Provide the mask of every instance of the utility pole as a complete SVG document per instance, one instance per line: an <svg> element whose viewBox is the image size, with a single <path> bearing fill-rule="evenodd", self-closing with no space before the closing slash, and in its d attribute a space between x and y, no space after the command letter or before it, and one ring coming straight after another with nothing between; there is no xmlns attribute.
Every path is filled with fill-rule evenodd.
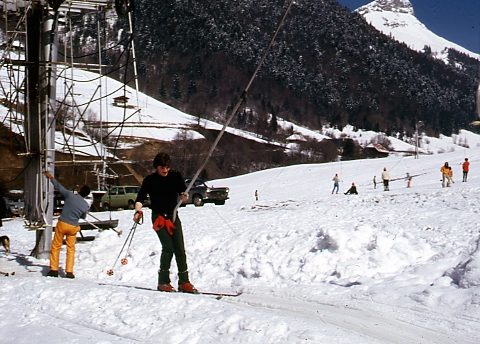
<svg viewBox="0 0 480 344"><path fill-rule="evenodd" d="M418 159L419 157L418 151L419 147L419 141L418 128L424 125L422 121L418 121L415 126L415 159Z"/></svg>
<svg viewBox="0 0 480 344"><path fill-rule="evenodd" d="M25 219L27 227L32 230L36 230L36 244L31 256L41 259L48 259L51 247L53 211L53 187L43 174L47 169L54 175L54 167L55 153L54 149L55 129L56 83L57 41L56 29L57 25L57 17L55 13L39 3L32 3L32 13L27 19L27 44L26 81L27 89L26 104L25 135L27 150L25 157L24 189L25 211Z"/></svg>

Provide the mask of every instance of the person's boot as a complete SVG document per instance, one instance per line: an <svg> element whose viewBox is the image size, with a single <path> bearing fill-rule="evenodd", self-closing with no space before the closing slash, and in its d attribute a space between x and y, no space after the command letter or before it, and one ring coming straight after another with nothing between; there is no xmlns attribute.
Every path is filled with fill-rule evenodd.
<svg viewBox="0 0 480 344"><path fill-rule="evenodd" d="M73 273L69 272L67 272L65 277L70 279L74 279L75 277L75 275Z"/></svg>
<svg viewBox="0 0 480 344"><path fill-rule="evenodd" d="M50 270L47 274L48 277L58 277L58 270Z"/></svg>
<svg viewBox="0 0 480 344"><path fill-rule="evenodd" d="M197 289L189 282L187 282L185 283L179 284L178 287L179 292L190 293L197 294L199 293Z"/></svg>
<svg viewBox="0 0 480 344"><path fill-rule="evenodd" d="M176 291L173 286L169 283L170 284L159 284L157 288L158 291L167 292L176 292Z"/></svg>

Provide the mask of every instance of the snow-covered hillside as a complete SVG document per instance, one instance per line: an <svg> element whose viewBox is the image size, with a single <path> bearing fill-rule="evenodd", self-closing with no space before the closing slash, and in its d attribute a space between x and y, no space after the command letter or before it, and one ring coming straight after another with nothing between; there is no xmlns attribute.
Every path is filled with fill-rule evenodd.
<svg viewBox="0 0 480 344"><path fill-rule="evenodd" d="M194 129L198 125L207 129L220 130L224 125L212 121L198 118L178 110L147 95L108 77L98 78L98 74L78 69L73 69L73 76L70 68L60 71L57 83L57 99L61 101L72 102L69 93L69 89L64 86L65 80L73 79L76 83L74 88L75 100L80 110L76 111L76 134L72 136L71 132L59 131L56 135L56 151L65 152L75 150L76 154L94 156L100 155L100 144L87 136L84 123L99 121L103 123L103 129L113 137L120 137L120 144L124 147L141 143L146 139L152 139L164 141L171 141L182 132L187 131L192 139L202 139L203 135ZM7 107L0 106L0 121L17 133L23 134L23 118L10 118ZM263 143L267 143L267 141L250 132L229 127L226 131L237 136ZM115 105L116 97L128 97L127 107ZM9 80L4 69L0 69L0 78L7 89ZM89 112L82 116L78 115L84 112L87 107ZM74 127L72 122L69 127Z"/></svg>
<svg viewBox="0 0 480 344"><path fill-rule="evenodd" d="M108 95L103 95L104 101L98 101L102 96L99 92L98 74L78 69L74 69L73 77L76 81L75 90L75 102L80 105L80 109L85 109L88 105L89 115L82 117L87 121L102 121L104 130L111 133L113 137L120 136L120 144L124 147L141 143L145 140L152 139L166 141L174 140L176 136L186 130L192 139L200 139L204 137L194 128L199 124L206 129L221 130L223 125L209 120L200 119L178 110L131 88L117 81L107 77L102 78L101 87ZM318 130L309 129L277 117L278 126L286 130L292 130L308 138L320 141L325 139L346 137L356 139L360 145L365 146L379 134L373 131L355 130L352 126L348 125L341 130L329 127ZM459 134L451 138L443 136L439 138L426 137L420 130L419 153L430 154L461 150L466 146L473 147L478 145L480 141L480 136L461 129ZM106 155L100 153L100 144L86 135L84 124L77 115L78 126L76 135L63 131L57 131L56 136L56 150L62 152L68 152L74 149L76 154L92 156ZM404 138L398 135L387 139L392 143L391 147L394 151L403 152L414 152L415 146L411 139ZM10 118L6 107L0 106L0 121L18 133L23 134L22 120ZM256 134L230 127L226 131L237 136L263 143L267 142ZM114 98L126 95L128 99L128 108L115 106ZM57 89L59 101L64 98L63 78L59 78ZM268 143L286 147L286 142L278 142L268 141ZM5 83L7 79L3 68L0 72L0 77ZM60 75L70 75L70 70L66 69ZM69 101L68 95L65 99Z"/></svg>
<svg viewBox="0 0 480 344"><path fill-rule="evenodd" d="M120 220L121 238L113 231L83 233L96 240L77 242L75 280L45 277L49 262L28 257L35 242L35 233L25 230L22 219L5 220L0 235L10 236L12 252L9 257L0 246L0 272L16 272L14 276L0 276L2 312L0 343L304 343L478 343L480 339L480 251L479 246L480 146L464 150L423 156L418 159L396 155L381 159L292 166L262 171L210 183L230 187L230 198L224 206L184 207L179 213L184 229L191 280L199 290L228 292L244 290L240 297L216 299L210 296L166 293L125 287L121 285L155 288L161 247L153 230L146 209L145 223L137 229L129 252L127 265L113 265L132 226L133 211L93 214L100 219L114 218ZM439 170L446 160L453 168L455 184L442 189ZM341 177L340 190L345 191L353 181L357 184L359 195L331 194L335 172ZM379 180L385 166L392 179L389 192L384 192L382 185L372 186L373 175ZM472 163L467 182L462 182L461 164L467 156ZM407 172L414 175L410 189L404 178ZM176 287L176 263L172 267L173 282ZM114 276L108 276L105 272L113 266ZM254 191L258 189L259 201L255 200ZM61 263L63 267L65 254L62 248Z"/></svg>
<svg viewBox="0 0 480 344"><path fill-rule="evenodd" d="M411 49L422 52L425 46L429 46L434 56L445 61L447 56L447 49L451 48L464 53L474 58L480 59L480 55L472 52L433 33L422 23L415 17L413 7L409 0L377 0L357 9L356 12L360 13L365 19L368 22L380 31L387 35L392 35L395 39L408 45Z"/></svg>

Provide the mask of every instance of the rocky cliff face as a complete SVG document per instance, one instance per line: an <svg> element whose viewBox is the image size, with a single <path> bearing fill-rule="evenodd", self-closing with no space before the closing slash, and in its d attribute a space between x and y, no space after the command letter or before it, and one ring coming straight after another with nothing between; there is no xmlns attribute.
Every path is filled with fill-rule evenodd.
<svg viewBox="0 0 480 344"><path fill-rule="evenodd" d="M377 0L368 4L357 9L357 12L363 15L370 12L377 12L386 11L390 12L399 13L409 14L414 16L414 12L413 7L409 0Z"/></svg>

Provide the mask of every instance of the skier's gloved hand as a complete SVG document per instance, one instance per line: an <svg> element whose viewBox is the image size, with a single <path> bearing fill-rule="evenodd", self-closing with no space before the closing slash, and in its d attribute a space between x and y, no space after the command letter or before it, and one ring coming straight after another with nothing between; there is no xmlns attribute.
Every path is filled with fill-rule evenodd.
<svg viewBox="0 0 480 344"><path fill-rule="evenodd" d="M182 202L186 202L187 201L189 197L188 193L182 192L180 195L180 200L181 198Z"/></svg>
<svg viewBox="0 0 480 344"><path fill-rule="evenodd" d="M135 223L143 223L143 211L141 210L137 210L134 215L134 218L133 219Z"/></svg>

